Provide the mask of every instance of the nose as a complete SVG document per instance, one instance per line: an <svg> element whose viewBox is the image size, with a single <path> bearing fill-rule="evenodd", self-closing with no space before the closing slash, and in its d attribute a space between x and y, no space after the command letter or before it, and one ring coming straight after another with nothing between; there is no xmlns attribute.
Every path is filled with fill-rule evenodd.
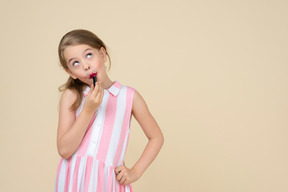
<svg viewBox="0 0 288 192"><path fill-rule="evenodd" d="M90 68L90 64L87 62L83 62L82 67L83 65L84 70L88 71Z"/></svg>

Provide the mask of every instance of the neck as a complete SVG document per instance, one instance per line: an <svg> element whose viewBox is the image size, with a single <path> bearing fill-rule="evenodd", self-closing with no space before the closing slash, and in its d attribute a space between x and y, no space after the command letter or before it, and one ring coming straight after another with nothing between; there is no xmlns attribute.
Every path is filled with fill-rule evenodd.
<svg viewBox="0 0 288 192"><path fill-rule="evenodd" d="M114 82L110 80L110 79L108 76L105 78L106 79L101 82L101 86L105 89L109 89L112 85Z"/></svg>

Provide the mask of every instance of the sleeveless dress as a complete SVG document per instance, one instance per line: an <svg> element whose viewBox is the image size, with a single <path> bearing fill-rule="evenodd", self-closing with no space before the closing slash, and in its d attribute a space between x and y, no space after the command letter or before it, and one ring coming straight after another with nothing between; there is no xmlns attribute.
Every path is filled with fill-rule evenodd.
<svg viewBox="0 0 288 192"><path fill-rule="evenodd" d="M123 161L129 139L131 115L133 99L135 90L132 87L122 86L119 82L115 81L111 87L107 90L105 88L104 93L103 100L93 117L89 125L81 143L77 150L69 159L61 159L59 163L57 173L55 185L55 192L128 192L132 192L132 188L131 185L122 185L116 180L116 176L114 170L117 167L123 165ZM91 87L87 87L84 92L84 96L81 104L76 113L76 118L78 117L83 107L84 102L90 88Z"/></svg>

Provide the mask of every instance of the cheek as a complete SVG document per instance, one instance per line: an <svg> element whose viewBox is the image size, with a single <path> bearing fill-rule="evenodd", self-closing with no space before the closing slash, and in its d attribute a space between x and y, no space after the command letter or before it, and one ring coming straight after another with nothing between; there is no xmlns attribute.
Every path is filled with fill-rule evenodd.
<svg viewBox="0 0 288 192"><path fill-rule="evenodd" d="M95 61L95 67L98 69L102 69L104 67L105 68L104 62L105 63L103 60L104 59L98 59L96 60Z"/></svg>

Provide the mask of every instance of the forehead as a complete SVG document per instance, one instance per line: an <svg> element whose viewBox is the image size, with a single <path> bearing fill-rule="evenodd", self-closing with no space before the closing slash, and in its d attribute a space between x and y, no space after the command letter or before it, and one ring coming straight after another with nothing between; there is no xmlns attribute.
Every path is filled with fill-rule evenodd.
<svg viewBox="0 0 288 192"><path fill-rule="evenodd" d="M85 51L90 50L94 50L96 49L91 47L91 46L85 44L81 44L79 45L75 45L67 46L64 51L63 54L64 57L67 61L71 59L72 58L81 56Z"/></svg>

